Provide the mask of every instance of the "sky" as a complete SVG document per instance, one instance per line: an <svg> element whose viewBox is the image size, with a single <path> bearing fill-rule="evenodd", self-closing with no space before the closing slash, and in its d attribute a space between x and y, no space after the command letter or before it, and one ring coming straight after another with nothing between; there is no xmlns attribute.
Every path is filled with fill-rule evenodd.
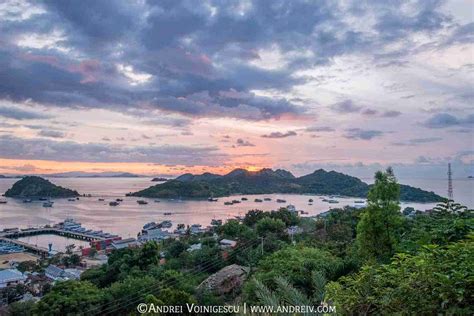
<svg viewBox="0 0 474 316"><path fill-rule="evenodd" d="M39 1L7 0L0 3L0 174L43 174L72 171L120 171L151 175L176 175L187 172L200 173L206 171L224 173L236 168L255 170L265 167L286 169L298 176L320 168L339 171L363 177L390 165L402 176L445 178L448 161L452 163L455 176L462 177L474 174L474 16L474 3L470 1L350 1L167 1Z"/></svg>

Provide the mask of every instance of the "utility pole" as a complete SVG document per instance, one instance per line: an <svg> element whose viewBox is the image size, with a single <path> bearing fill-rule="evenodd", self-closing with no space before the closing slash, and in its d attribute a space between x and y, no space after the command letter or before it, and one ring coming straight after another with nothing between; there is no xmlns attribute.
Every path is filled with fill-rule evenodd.
<svg viewBox="0 0 474 316"><path fill-rule="evenodd" d="M261 254L263 255L264 254L264 250L263 246L264 246L263 242L264 238L263 237L259 237L261 238Z"/></svg>

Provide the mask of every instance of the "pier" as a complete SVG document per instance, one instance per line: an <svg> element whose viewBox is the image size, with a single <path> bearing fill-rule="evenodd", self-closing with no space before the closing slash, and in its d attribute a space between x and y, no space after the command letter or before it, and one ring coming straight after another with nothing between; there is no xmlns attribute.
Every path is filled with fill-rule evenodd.
<svg viewBox="0 0 474 316"><path fill-rule="evenodd" d="M49 255L49 251L46 248L34 245L17 240L4 237L0 237L0 241L20 246L36 254L46 257Z"/></svg>
<svg viewBox="0 0 474 316"><path fill-rule="evenodd" d="M52 234L74 239L90 241L105 240L106 238L94 235L87 234L78 232L64 230L56 228L49 228L43 227L45 228L30 229L8 232L4 232L0 233L0 238L13 239L30 236L36 235L47 234Z"/></svg>

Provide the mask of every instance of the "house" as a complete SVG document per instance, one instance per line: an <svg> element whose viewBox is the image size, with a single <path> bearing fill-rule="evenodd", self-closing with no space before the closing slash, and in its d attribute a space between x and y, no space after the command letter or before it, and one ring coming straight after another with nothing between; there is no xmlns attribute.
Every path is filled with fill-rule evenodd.
<svg viewBox="0 0 474 316"><path fill-rule="evenodd" d="M230 248L234 248L237 244L237 242L232 240L226 239L222 239L219 243L221 248L223 249Z"/></svg>
<svg viewBox="0 0 474 316"><path fill-rule="evenodd" d="M75 280L79 279L80 275L80 272L78 276L77 273L71 273L54 265L49 265L45 270L45 275L49 278L55 281L62 280ZM69 270L76 270L74 269L66 269Z"/></svg>
<svg viewBox="0 0 474 316"><path fill-rule="evenodd" d="M159 241L171 238L172 234L167 231L157 228L155 229L151 229L144 232L139 238L140 241L150 241L152 240Z"/></svg>
<svg viewBox="0 0 474 316"><path fill-rule="evenodd" d="M287 231L288 235L292 236L293 235L299 234L303 232L303 229L301 227L294 225L296 226L289 226L287 229Z"/></svg>
<svg viewBox="0 0 474 316"><path fill-rule="evenodd" d="M16 269L6 269L0 271L0 288L4 288L11 285L22 284L25 282L26 278L21 272Z"/></svg>
<svg viewBox="0 0 474 316"><path fill-rule="evenodd" d="M111 245L112 249L122 249L132 247L137 247L138 245L138 243L136 239L134 238L126 238L128 239L117 240L113 241Z"/></svg>
<svg viewBox="0 0 474 316"><path fill-rule="evenodd" d="M198 244L194 244L190 246L187 250L189 252L195 251L197 250L201 250L202 246L202 244L200 243L196 243Z"/></svg>

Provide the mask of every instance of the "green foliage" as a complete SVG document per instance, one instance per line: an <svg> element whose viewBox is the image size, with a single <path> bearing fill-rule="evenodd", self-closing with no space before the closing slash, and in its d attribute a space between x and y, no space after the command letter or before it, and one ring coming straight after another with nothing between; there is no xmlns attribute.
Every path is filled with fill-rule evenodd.
<svg viewBox="0 0 474 316"><path fill-rule="evenodd" d="M19 301L13 303L8 306L8 315L11 316L28 316L32 315L33 309L35 302L33 301Z"/></svg>
<svg viewBox="0 0 474 316"><path fill-rule="evenodd" d="M399 201L400 189L395 177L391 168L387 168L386 172L377 172L375 176L375 183L368 195L368 204L363 213L357 227L357 239L360 256L368 260L374 259L384 261L389 260L394 253L399 239L399 229L402 223L402 217L400 211Z"/></svg>
<svg viewBox="0 0 474 316"><path fill-rule="evenodd" d="M104 295L102 291L89 282L79 281L67 281L63 282L60 282L53 287L51 291L47 294L33 307L33 315L40 315L51 316L56 315L60 316L65 315L77 315L82 313L87 310L99 308L104 301Z"/></svg>
<svg viewBox="0 0 474 316"><path fill-rule="evenodd" d="M267 218L263 218L257 222L256 227L257 234L260 236L266 236L270 234L274 234L280 238L285 238L286 233L285 231L286 227L285 223L281 220L279 219Z"/></svg>
<svg viewBox="0 0 474 316"><path fill-rule="evenodd" d="M360 272L355 275L343 277L336 282L328 284L326 300L335 302L338 312L344 314L405 314L432 315L437 314L460 315L472 315L474 311L473 305L474 277L474 242L472 238L466 241L461 241L442 247L432 245L425 247L417 255L401 254L396 255L390 264L379 265L365 265Z"/></svg>
<svg viewBox="0 0 474 316"><path fill-rule="evenodd" d="M311 278L307 277L317 272L322 274L326 279L333 280L339 275L339 270L342 264L342 260L332 255L326 251L314 248L304 247L288 247L278 251L261 260L258 266L258 269L253 278L273 290L277 287L275 280L279 277L283 277L295 287L307 295L312 296L319 290L314 287ZM246 290L246 295L249 300L253 300L255 293L255 284L248 284Z"/></svg>

